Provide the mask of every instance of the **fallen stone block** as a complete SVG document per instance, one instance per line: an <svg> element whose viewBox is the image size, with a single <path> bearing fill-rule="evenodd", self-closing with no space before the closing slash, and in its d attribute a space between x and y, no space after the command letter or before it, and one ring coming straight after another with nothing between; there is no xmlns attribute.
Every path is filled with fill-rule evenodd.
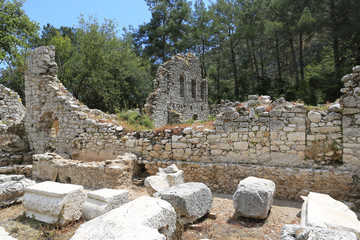
<svg viewBox="0 0 360 240"><path fill-rule="evenodd" d="M355 240L357 239L355 233L351 232L335 230L328 229L324 228L310 227L306 227L298 225L292 225L288 224L283 227L281 234L281 240L337 240Z"/></svg>
<svg viewBox="0 0 360 240"><path fill-rule="evenodd" d="M204 216L211 209L212 203L212 195L211 191L205 184L196 182L190 182L173 186L163 191L154 194L155 197L162 199L170 203L174 208L177 214L177 218L179 223L184 224L191 223L200 218Z"/></svg>
<svg viewBox="0 0 360 240"><path fill-rule="evenodd" d="M24 194L24 189L29 186L36 184L36 182L25 178L24 175L6 175L0 174L0 207L6 206L21 201Z"/></svg>
<svg viewBox="0 0 360 240"><path fill-rule="evenodd" d="M2 226L1 228L0 226L0 239L3 240L16 240L16 239L10 236L9 235Z"/></svg>
<svg viewBox="0 0 360 240"><path fill-rule="evenodd" d="M88 193L86 201L83 206L82 209L83 218L88 221L99 216L104 214L129 202L129 191L125 190L111 189L104 188L99 190L93 191Z"/></svg>
<svg viewBox="0 0 360 240"><path fill-rule="evenodd" d="M105 239L114 239L112 240L128 239L159 240L170 239L175 231L176 225L176 213L173 207L168 202L158 199L146 196L142 196L134 200L83 224L79 228L75 233L71 240L82 240Z"/></svg>
<svg viewBox="0 0 360 240"><path fill-rule="evenodd" d="M65 223L77 220L81 217L82 213L81 211L83 203L85 202L86 194L83 188L83 186L71 184L65 184L47 181L26 188L23 201L23 205L25 209L25 215L31 218L33 217L37 220L48 223L52 223L65 224Z"/></svg>
<svg viewBox="0 0 360 240"><path fill-rule="evenodd" d="M175 164L173 164L164 169L163 168L159 168L159 173L158 171L157 175L147 177L144 182L144 184L150 196L153 196L156 192L163 191L169 188L169 187L184 183L184 176L183 171L178 169Z"/></svg>
<svg viewBox="0 0 360 240"><path fill-rule="evenodd" d="M301 217L301 226L319 227L337 230L353 232L360 238L360 221L358 221L356 214L350 210L348 206L341 202L334 199L327 194L323 194L312 192L311 191L307 197L301 197L305 200L302 206Z"/></svg>
<svg viewBox="0 0 360 240"><path fill-rule="evenodd" d="M254 177L249 177L239 182L237 189L233 196L233 201L235 212L238 216L250 218L261 219L265 219L268 215L268 214L273 202L275 190L275 184L273 181Z"/></svg>

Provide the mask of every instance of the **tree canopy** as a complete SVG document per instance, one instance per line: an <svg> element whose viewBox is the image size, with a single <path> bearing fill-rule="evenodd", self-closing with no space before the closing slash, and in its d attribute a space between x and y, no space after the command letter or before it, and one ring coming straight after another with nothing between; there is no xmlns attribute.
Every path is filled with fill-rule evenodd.
<svg viewBox="0 0 360 240"><path fill-rule="evenodd" d="M264 0L219 0L206 4L201 0L145 0L151 13L151 19L137 28L130 28L120 32L115 21L106 20L101 24L94 18L85 19L81 16L77 27L65 27L55 28L49 22L39 33L37 25L26 16L22 9L22 1L0 0L0 62L7 63L0 73L0 82L23 94L22 76L25 68L24 60L29 48L44 45L56 45L56 60L59 67L59 77L66 87L78 98L89 106L111 112L125 108L140 107L144 104L146 97L152 90L151 86L158 66L175 54L193 51L200 59L202 77L209 80L209 101L214 104L222 99L237 101L246 99L249 94L267 94L274 98L283 97L289 100L301 99L310 104L322 103L326 101L333 101L339 97L341 85L340 77L351 70L352 66L360 64L360 33L359 16L360 2L353 0L320 0L316 1Z"/></svg>

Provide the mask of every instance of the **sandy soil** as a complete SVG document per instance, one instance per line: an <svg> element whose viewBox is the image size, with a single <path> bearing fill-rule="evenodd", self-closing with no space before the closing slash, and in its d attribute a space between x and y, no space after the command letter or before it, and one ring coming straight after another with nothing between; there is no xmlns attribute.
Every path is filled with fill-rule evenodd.
<svg viewBox="0 0 360 240"><path fill-rule="evenodd" d="M300 220L299 215L301 203L296 202L275 200L269 216L266 220L253 220L233 217L234 211L231 195L219 194L214 194L213 206L211 212L216 215L216 220L206 216L198 222L182 229L182 237L177 233L178 239L190 240L199 239L219 239L223 240L228 239L232 240L237 239L253 240L258 239L280 239L281 228L286 224L290 224L299 223ZM73 223L61 228L53 225L41 223L33 219L29 219L23 216L24 209L21 204L16 204L9 207L0 209L0 226L5 228L11 235L19 240L37 240L41 239L48 240L69 240L76 230L85 220L81 220ZM130 190L130 200L143 195L147 195L145 188L134 186Z"/></svg>

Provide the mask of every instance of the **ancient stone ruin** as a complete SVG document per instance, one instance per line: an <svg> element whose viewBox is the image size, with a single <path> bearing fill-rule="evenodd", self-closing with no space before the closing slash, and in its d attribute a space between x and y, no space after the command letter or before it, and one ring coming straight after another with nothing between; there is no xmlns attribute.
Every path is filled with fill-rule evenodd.
<svg viewBox="0 0 360 240"><path fill-rule="evenodd" d="M198 59L195 55L191 54L184 55L178 54L159 67L154 82L154 92L150 94L146 101L145 108L146 112L153 117L156 128L157 127L168 124L176 123L190 119L198 120L201 119L205 119L209 116L208 95L208 87L206 79L201 78L200 63Z"/></svg>
<svg viewBox="0 0 360 240"><path fill-rule="evenodd" d="M25 113L25 108L22 104L21 100L18 94L0 84L0 167L17 164L21 163L23 160L27 160L28 156L26 153L28 150L28 142L27 135L25 131L24 121Z"/></svg>
<svg viewBox="0 0 360 240"><path fill-rule="evenodd" d="M29 59L28 70L25 76L26 112L18 96L10 90L0 85L0 165L0 174L4 171L3 167L23 162L27 155L33 155L33 179L80 185L93 188L125 188L133 184L133 179L140 175L155 175L160 167L165 169L161 181L173 174L187 182L202 182L214 192L235 193L240 181L250 176L271 180L276 186L276 190L271 190L269 201L273 198L298 200L300 196L313 192L328 194L339 200L357 202L360 196L359 186L360 154L360 66L354 67L353 72L341 78L346 87L340 90L343 94L340 100L325 107L311 108L300 102L288 102L282 98L272 101L270 97L253 95L245 103L223 101L218 107L216 120L211 128L201 126L182 128L177 127L151 131L128 132L119 125L115 116L88 108L73 97L57 78L54 47L40 47L33 51ZM157 126L191 118L196 119L206 118L209 113L207 101L207 83L201 79L198 61L193 55L179 55L159 68L155 85L156 90L148 99L146 108L152 114ZM54 198L53 202L61 202L67 195L72 193L71 186L65 186L63 191L54 192L51 187L38 188L38 186L29 188L31 210L39 195L43 199ZM169 217L159 225L142 223L148 231L162 235L163 227L175 223L175 210L168 206ZM106 221L114 215L111 211L95 219ZM80 240L88 227L82 227L77 234ZM144 208L148 206L145 199L135 203ZM134 203L129 202L119 212L127 211ZM175 191L182 191L185 187L174 184ZM197 192L194 198L189 195L180 195L185 199L197 199ZM98 202L101 206L111 201L105 198ZM270 211L267 204L261 218ZM180 170L172 168L171 164L176 164ZM89 228L99 223L88 223ZM173 185L165 182L166 188ZM167 190L158 190L164 195ZM162 209L153 209L158 214ZM187 219L194 219L190 213ZM51 216L53 223L57 216ZM288 232L296 231L294 226ZM94 236L98 234L95 229ZM80 200L85 202L85 197Z"/></svg>

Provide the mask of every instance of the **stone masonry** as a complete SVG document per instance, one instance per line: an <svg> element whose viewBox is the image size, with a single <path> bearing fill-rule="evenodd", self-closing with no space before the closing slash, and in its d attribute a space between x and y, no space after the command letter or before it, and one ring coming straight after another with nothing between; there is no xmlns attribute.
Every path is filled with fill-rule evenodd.
<svg viewBox="0 0 360 240"><path fill-rule="evenodd" d="M206 79L201 79L200 63L197 57L191 53L186 55L179 54L173 57L168 61L159 67L154 82L154 92L149 95L145 107L147 113L153 117L156 128L170 123L176 123L190 119L198 120L201 119L205 119L210 115L208 104L208 87Z"/></svg>
<svg viewBox="0 0 360 240"><path fill-rule="evenodd" d="M114 116L105 114L98 110L91 110L73 98L56 77L56 65L54 61L54 47L41 47L34 50L29 60L29 70L25 78L27 108L29 112L25 120L31 148L37 153L53 151L68 159L76 159L84 161L95 161L114 160L119 155L129 152L137 155L139 165L143 165L149 174L156 174L158 167L165 167L175 163L185 174L185 181L203 182L214 191L231 193L235 191L239 180L251 176L273 180L277 187L276 198L297 199L301 195L305 195L310 191L325 193L342 200L353 200L359 197L358 185L359 171L360 139L357 135L359 131L360 106L358 102L359 74L360 67L354 67L354 73L344 78L345 85L344 96L339 103L334 103L326 108L308 108L299 102L291 103L282 98L272 102L268 96L250 96L248 101L224 107L214 123L214 128L207 129L203 127L176 128L152 131L127 132L115 121ZM187 65L186 57L176 57L167 64L173 64L178 61L180 65ZM158 76L165 77L171 68L160 67Z"/></svg>
<svg viewBox="0 0 360 240"><path fill-rule="evenodd" d="M0 84L0 167L22 163L24 159L28 150L28 143L24 125L25 109L18 94L12 91L4 86Z"/></svg>

